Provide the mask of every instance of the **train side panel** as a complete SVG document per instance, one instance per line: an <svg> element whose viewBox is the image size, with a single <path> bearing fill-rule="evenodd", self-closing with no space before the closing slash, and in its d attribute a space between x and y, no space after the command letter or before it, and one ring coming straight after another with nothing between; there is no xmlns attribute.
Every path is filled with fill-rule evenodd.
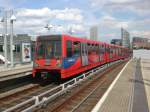
<svg viewBox="0 0 150 112"><path fill-rule="evenodd" d="M55 52L57 53L53 57L49 59L44 53L44 56L42 58L38 59L38 58L34 60L34 64L39 65L34 67L33 72L33 76L36 76L36 73L41 73L41 74L46 71L49 75L53 75L55 78L55 75L59 75L61 79L63 79L71 77L88 70L106 63L109 63L117 60L122 59L129 57L130 54L129 49L118 46L110 45L112 44L103 43L95 41L85 39L81 38L78 38L66 35L61 35L61 48L60 46L61 51L61 55L56 57L55 56L56 55L59 53ZM44 48L48 51L47 52L51 51L48 49L52 47L52 46ZM57 47L57 43L53 45ZM39 57L37 53L36 57Z"/></svg>

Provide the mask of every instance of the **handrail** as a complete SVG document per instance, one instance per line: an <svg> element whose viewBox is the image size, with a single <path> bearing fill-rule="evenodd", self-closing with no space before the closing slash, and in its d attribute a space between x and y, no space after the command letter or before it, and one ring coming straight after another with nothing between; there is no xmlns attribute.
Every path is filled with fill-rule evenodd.
<svg viewBox="0 0 150 112"><path fill-rule="evenodd" d="M74 78L71 80L56 87L49 90L45 92L40 94L40 95L35 96L28 100L26 100L26 101L19 104L13 107L7 109L3 112L10 112L16 109L17 109L22 106L32 101L34 101L34 104L31 106L23 110L22 111L22 112L26 112L31 111L36 107L48 102L49 101L50 101L64 93L68 90L74 87L74 85L79 84L77 83L84 81L82 80L86 80L89 76L90 77L100 71L107 68L108 64L106 64L102 66L94 69L86 73L84 73L81 75L75 78ZM61 88L57 93L53 94L48 97L45 97L43 96L49 93L58 89ZM110 66L117 63L121 61L120 59L120 61L112 62L111 65L108 66ZM43 97L41 101L38 99L41 97ZM83 77L82 79L79 78ZM78 80L76 79L80 79L81 80ZM71 83L72 82L74 83Z"/></svg>

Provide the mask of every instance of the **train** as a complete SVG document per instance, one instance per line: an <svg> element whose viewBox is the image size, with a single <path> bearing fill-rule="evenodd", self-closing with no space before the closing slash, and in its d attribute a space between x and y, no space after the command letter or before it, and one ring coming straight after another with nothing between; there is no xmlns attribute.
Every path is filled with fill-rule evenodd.
<svg viewBox="0 0 150 112"><path fill-rule="evenodd" d="M132 53L132 51L128 48L123 47L121 46L110 44L103 42L87 39L68 35L64 34L59 34L61 35L50 35L38 36L36 41L34 57L32 74L33 78L52 79L59 79L61 80L76 76L76 75L84 72L96 67L112 62L119 60L124 59L131 57Z"/></svg>

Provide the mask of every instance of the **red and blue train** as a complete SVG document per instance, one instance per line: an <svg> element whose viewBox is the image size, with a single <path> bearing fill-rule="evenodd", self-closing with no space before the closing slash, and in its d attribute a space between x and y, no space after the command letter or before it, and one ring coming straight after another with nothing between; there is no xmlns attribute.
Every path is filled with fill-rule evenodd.
<svg viewBox="0 0 150 112"><path fill-rule="evenodd" d="M32 73L33 73L33 77L38 78L55 78L64 79L72 77L83 72L91 69L98 66L118 60L127 58L131 56L131 52L130 49L115 45L109 44L102 42L91 40L88 39L75 37L67 35L48 35L46 36L41 36L37 37L34 58L34 65Z"/></svg>

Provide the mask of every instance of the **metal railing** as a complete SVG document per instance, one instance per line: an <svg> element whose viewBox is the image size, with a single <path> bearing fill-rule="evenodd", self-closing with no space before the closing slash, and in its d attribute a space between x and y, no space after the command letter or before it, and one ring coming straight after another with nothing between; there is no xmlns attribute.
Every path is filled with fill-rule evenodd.
<svg viewBox="0 0 150 112"><path fill-rule="evenodd" d="M59 96L65 93L70 89L71 89L76 85L84 81L95 74L105 69L110 66L119 62L123 60L120 60L107 64L104 65L96 68L81 75L69 81L58 86L43 93L37 96L35 96L28 100L17 105L7 109L2 112L11 112L16 110L17 109L21 109L19 108L23 107L28 104L32 102L32 105L31 105L26 108L20 111L25 112L30 112L35 108L43 105L48 103L49 102L50 102Z"/></svg>

